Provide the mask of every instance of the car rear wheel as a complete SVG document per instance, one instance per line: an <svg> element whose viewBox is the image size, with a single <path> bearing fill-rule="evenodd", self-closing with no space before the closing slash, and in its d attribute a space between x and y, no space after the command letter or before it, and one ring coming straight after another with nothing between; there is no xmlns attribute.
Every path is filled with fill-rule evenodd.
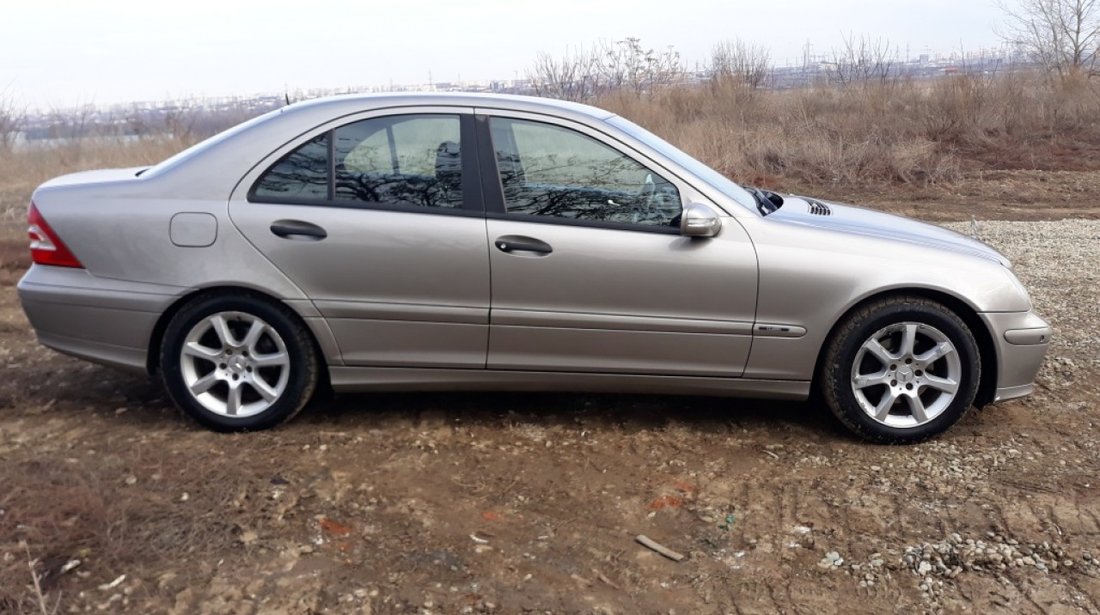
<svg viewBox="0 0 1100 615"><path fill-rule="evenodd" d="M920 441L942 432L961 419L974 401L980 378L980 360L977 345L969 328L955 313L941 304L920 297L892 297L870 303L849 316L833 335L827 347L819 381L826 404L842 423L859 436L872 441L884 443L906 443Z"/></svg>
<svg viewBox="0 0 1100 615"><path fill-rule="evenodd" d="M317 387L319 367L317 355L308 330L288 308L257 296L242 294L215 294L197 298L177 312L166 328L161 348L162 378L171 398L187 414L205 426L220 431L258 430L268 428L289 419L306 405Z"/></svg>

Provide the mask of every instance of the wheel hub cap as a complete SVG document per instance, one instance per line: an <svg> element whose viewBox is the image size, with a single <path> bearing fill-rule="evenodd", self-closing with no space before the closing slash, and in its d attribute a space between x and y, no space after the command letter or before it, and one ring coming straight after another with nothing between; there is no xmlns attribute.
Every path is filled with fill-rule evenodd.
<svg viewBox="0 0 1100 615"><path fill-rule="evenodd" d="M248 361L243 357L238 355L230 358L228 362L229 369L235 373L241 373L245 371Z"/></svg>
<svg viewBox="0 0 1100 615"><path fill-rule="evenodd" d="M859 406L872 419L887 426L903 429L917 427L931 421L944 412L955 398L961 382L962 370L961 360L953 343L943 332L927 324L914 322L904 322L888 326L876 332L861 345L853 362L851 380L852 391Z"/></svg>
<svg viewBox="0 0 1100 615"><path fill-rule="evenodd" d="M915 378L914 374L912 370L908 368L900 368L894 372L896 380L900 383L905 384L913 382Z"/></svg>

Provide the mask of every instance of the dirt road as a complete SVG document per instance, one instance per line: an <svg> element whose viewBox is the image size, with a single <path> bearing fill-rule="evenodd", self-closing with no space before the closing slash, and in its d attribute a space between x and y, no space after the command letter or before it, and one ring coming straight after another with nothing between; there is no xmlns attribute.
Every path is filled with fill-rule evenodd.
<svg viewBox="0 0 1100 615"><path fill-rule="evenodd" d="M1056 339L1033 396L975 412L938 441L904 448L865 445L848 437L820 408L809 405L705 398L571 395L410 394L349 396L316 404L284 428L251 435L219 435L200 430L173 412L158 385L38 348L17 304L14 268L0 274L0 612L40 612L28 564L33 559L47 609L59 601L59 612L192 613L608 613L937 612L1100 612L1100 273L1100 221L980 223L977 231L1013 258L1039 309L1056 327ZM636 544L639 533L688 556L676 563Z"/></svg>

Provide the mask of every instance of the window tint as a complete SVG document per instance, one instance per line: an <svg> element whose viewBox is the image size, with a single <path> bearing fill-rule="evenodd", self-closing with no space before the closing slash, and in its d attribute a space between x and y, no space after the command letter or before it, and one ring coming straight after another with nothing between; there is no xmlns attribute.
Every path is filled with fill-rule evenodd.
<svg viewBox="0 0 1100 615"><path fill-rule="evenodd" d="M327 133L310 141L282 159L270 168L260 179L255 186L254 195L258 197L276 197L282 199L328 199L328 193L328 137Z"/></svg>
<svg viewBox="0 0 1100 615"><path fill-rule="evenodd" d="M407 115L365 120L337 128L334 132L335 182L335 198L339 201L408 205L426 207L458 208L462 206L460 121L457 115Z"/></svg>
<svg viewBox="0 0 1100 615"><path fill-rule="evenodd" d="M490 128L508 213L547 216L589 221L598 221L657 226L675 226L682 209L680 196L676 187L661 176L615 149L576 131L553 125L523 120L490 118Z"/></svg>

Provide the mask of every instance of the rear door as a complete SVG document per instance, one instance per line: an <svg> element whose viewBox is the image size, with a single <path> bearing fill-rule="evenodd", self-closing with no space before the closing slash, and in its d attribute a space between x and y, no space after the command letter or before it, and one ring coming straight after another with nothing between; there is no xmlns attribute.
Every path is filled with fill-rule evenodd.
<svg viewBox="0 0 1100 615"><path fill-rule="evenodd" d="M346 365L484 368L488 335L489 279L485 224L476 166L472 109L424 107L377 113L324 126L274 154L246 179L247 195L235 194L230 205L231 218L245 236L309 296L330 325Z"/></svg>
<svg viewBox="0 0 1100 615"><path fill-rule="evenodd" d="M742 374L749 353L757 287L757 261L751 242L735 218L725 217L720 235L706 239L681 236L677 224L685 202L708 202L685 181L606 134L585 125L542 115L479 110L478 123L490 250L492 305L488 363L490 369L624 373L737 377Z"/></svg>

